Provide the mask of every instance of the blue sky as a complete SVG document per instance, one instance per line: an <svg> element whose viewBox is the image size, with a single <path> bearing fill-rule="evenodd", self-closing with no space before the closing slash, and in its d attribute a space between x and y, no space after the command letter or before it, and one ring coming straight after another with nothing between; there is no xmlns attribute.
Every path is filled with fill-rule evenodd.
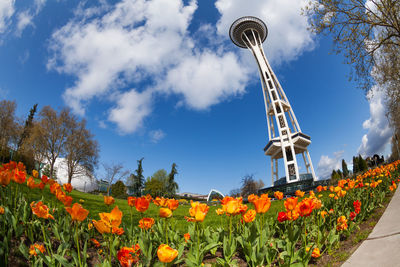
<svg viewBox="0 0 400 267"><path fill-rule="evenodd" d="M90 1L16 1L4 0L0 5L0 99L15 100L18 106L17 115L25 118L33 104L38 103L40 108L48 104L57 109L68 105L74 113L88 121L88 126L100 144L100 162L120 162L131 171L136 170L136 160L144 157L144 169L146 178L162 167L169 171L173 162L177 163L179 174L177 178L181 192L207 193L212 187L227 194L231 189L238 188L244 175L252 174L269 186L271 182L269 159L262 153L268 137L262 93L255 61L249 51L233 46L228 35L229 26L237 17L253 14L266 22L269 32L263 48L292 106L303 132L311 136L312 142L309 148L315 170L320 178L326 177L333 168L339 168L342 157L349 162L354 154L371 155L375 153L387 154L391 130L387 124L382 93L376 88L371 88L372 93L370 99L348 79L350 67L343 64L343 56L331 54L332 42L330 37L315 36L307 30L308 22L300 13L307 1L278 0L258 1L223 0L213 1L160 0ZM98 176L103 173L99 167Z"/></svg>

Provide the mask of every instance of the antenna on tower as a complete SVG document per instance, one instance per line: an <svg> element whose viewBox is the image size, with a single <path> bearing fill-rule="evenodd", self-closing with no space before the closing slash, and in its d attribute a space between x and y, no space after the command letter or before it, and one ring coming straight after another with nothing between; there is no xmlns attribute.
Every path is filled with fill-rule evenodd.
<svg viewBox="0 0 400 267"><path fill-rule="evenodd" d="M316 181L316 178L310 155L307 148L311 141L310 137L301 132L301 129L291 106L282 88L265 55L262 45L268 34L268 29L264 22L258 18L250 16L246 16L238 19L231 25L229 32L230 37L233 43L242 48L246 48L250 50L254 56L258 65L262 86L267 120L269 141L264 149L265 155L271 157L272 185L276 186L306 180ZM299 169L296 155L301 153L308 173L299 174ZM286 176L279 179L278 172L278 160L283 158L285 171Z"/></svg>

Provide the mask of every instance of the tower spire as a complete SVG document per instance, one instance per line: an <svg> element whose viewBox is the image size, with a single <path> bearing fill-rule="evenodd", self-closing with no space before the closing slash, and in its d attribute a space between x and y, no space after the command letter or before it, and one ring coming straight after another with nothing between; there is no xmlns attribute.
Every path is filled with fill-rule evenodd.
<svg viewBox="0 0 400 267"><path fill-rule="evenodd" d="M311 142L311 138L301 132L301 129L289 101L269 63L265 55L262 45L268 34L268 30L264 22L256 17L247 16L237 19L231 26L229 32L232 42L239 47L249 49L254 56L258 65L262 87L267 120L269 141L264 149L265 155L270 156L271 160L272 184L277 185L279 179L278 172L278 160L283 158L286 177L285 182L288 183L299 181L300 177L298 163L296 156L298 154L302 154L307 173L304 177L311 177L315 182L316 178L310 155L307 148Z"/></svg>

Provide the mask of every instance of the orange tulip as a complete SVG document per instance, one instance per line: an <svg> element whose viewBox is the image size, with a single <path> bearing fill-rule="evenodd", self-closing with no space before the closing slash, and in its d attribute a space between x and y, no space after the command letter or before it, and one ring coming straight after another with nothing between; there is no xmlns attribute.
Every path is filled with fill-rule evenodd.
<svg viewBox="0 0 400 267"><path fill-rule="evenodd" d="M162 218L168 218L172 216L172 211L168 208L160 208L159 212L159 216Z"/></svg>
<svg viewBox="0 0 400 267"><path fill-rule="evenodd" d="M303 197L305 193L306 192L300 191L302 190L297 190L295 193L296 196L299 197Z"/></svg>
<svg viewBox="0 0 400 267"><path fill-rule="evenodd" d="M41 180L44 184L48 183L49 182L49 178L45 175L42 175ZM52 181L54 181L53 179Z"/></svg>
<svg viewBox="0 0 400 267"><path fill-rule="evenodd" d="M98 242L100 241L95 240L97 239L92 238L90 239L92 243L93 243L96 248L98 248L102 245Z"/></svg>
<svg viewBox="0 0 400 267"><path fill-rule="evenodd" d="M144 218L139 221L139 227L142 229L146 230L150 229L155 222L153 218Z"/></svg>
<svg viewBox="0 0 400 267"><path fill-rule="evenodd" d="M1 215L5 213L5 211L4 207L0 206L0 213Z"/></svg>
<svg viewBox="0 0 400 267"><path fill-rule="evenodd" d="M190 216L191 216L193 221L200 222L204 221L204 219L210 207L203 203L195 202L192 201L191 203L191 207L189 210Z"/></svg>
<svg viewBox="0 0 400 267"><path fill-rule="evenodd" d="M321 211L320 215L321 215L322 218L326 218L324 217L329 213L326 211Z"/></svg>
<svg viewBox="0 0 400 267"><path fill-rule="evenodd" d="M140 249L139 245L137 244L131 247L123 247L118 251L117 256L118 259L122 267L130 267L134 264L135 264L139 261Z"/></svg>
<svg viewBox="0 0 400 267"><path fill-rule="evenodd" d="M165 207L167 207L167 200L169 200L163 197L161 199L160 197L156 197L156 199L153 199L153 203L158 206Z"/></svg>
<svg viewBox="0 0 400 267"><path fill-rule="evenodd" d="M185 242L189 242L187 241L191 239L189 238L191 237L189 233L185 233L184 236Z"/></svg>
<svg viewBox="0 0 400 267"><path fill-rule="evenodd" d="M12 173L10 171L6 170L1 171L1 168L0 171L0 185L5 186L7 186L10 182L12 177Z"/></svg>
<svg viewBox="0 0 400 267"><path fill-rule="evenodd" d="M17 168L13 170L13 175L12 177L14 182L21 184L25 182L26 180L26 172L23 170L21 170Z"/></svg>
<svg viewBox="0 0 400 267"><path fill-rule="evenodd" d="M99 213L100 218L101 219L97 221L95 220L92 221L95 227L101 234L106 233L110 233L112 230L112 228L118 228L121 223L122 219L122 213L116 205L113 210L109 213Z"/></svg>
<svg viewBox="0 0 400 267"><path fill-rule="evenodd" d="M310 199L306 199L308 198L304 199L300 202L298 206L299 206L299 210L300 216L305 217L309 216L312 212L313 208L313 201Z"/></svg>
<svg viewBox="0 0 400 267"><path fill-rule="evenodd" d="M253 204L257 213L266 213L269 209L271 205L271 202L269 197L267 196L269 195L262 195L261 197L253 202Z"/></svg>
<svg viewBox="0 0 400 267"><path fill-rule="evenodd" d="M76 203L75 202L71 209L71 207L65 207L66 211L71 215L72 221L82 221L86 218L89 213L89 211L83 208L80 204Z"/></svg>
<svg viewBox="0 0 400 267"><path fill-rule="evenodd" d="M44 189L45 185L45 183L41 182L40 183L38 187L42 190Z"/></svg>
<svg viewBox="0 0 400 267"><path fill-rule="evenodd" d="M27 186L32 189L37 188L39 185L40 184L36 185L34 180L33 177L29 177L27 181Z"/></svg>
<svg viewBox="0 0 400 267"><path fill-rule="evenodd" d="M135 207L138 212L142 212L146 211L149 207L150 201L145 197L139 197L135 199Z"/></svg>
<svg viewBox="0 0 400 267"><path fill-rule="evenodd" d="M298 200L297 196L296 198L294 197L290 197L292 198L289 198L284 201L284 205L287 211L291 211L295 209L297 205Z"/></svg>
<svg viewBox="0 0 400 267"><path fill-rule="evenodd" d="M288 221L289 220L290 220L294 221L298 219L299 216L300 218L300 214L298 206L296 206L294 210L288 211L286 213Z"/></svg>
<svg viewBox="0 0 400 267"><path fill-rule="evenodd" d="M249 223L255 220L256 214L257 214L255 210L251 209L247 211L243 216L243 220L247 223Z"/></svg>
<svg viewBox="0 0 400 267"><path fill-rule="evenodd" d="M160 261L164 263L169 263L173 261L178 255L178 251L172 248L165 244L161 244L158 249L157 251L157 255Z"/></svg>
<svg viewBox="0 0 400 267"><path fill-rule="evenodd" d="M73 188L71 184L69 183L65 183L63 186L64 190L68 192L69 194L71 192Z"/></svg>
<svg viewBox="0 0 400 267"><path fill-rule="evenodd" d="M38 172L37 170L32 170L32 175L34 178L38 178L39 173Z"/></svg>
<svg viewBox="0 0 400 267"><path fill-rule="evenodd" d="M33 256L37 256L38 254L37 255L36 249L42 253L42 255L45 251L45 249L43 245L36 243L31 245L29 250L29 254Z"/></svg>
<svg viewBox="0 0 400 267"><path fill-rule="evenodd" d="M169 209L173 211L177 209L179 205L179 201L174 199L168 199L167 201L167 205Z"/></svg>
<svg viewBox="0 0 400 267"><path fill-rule="evenodd" d="M284 195L283 194L283 193L279 191L275 191L277 192L274 192L274 197L279 200L282 200Z"/></svg>
<svg viewBox="0 0 400 267"><path fill-rule="evenodd" d="M219 208L216 210L217 215L223 215L224 213L223 209Z"/></svg>
<svg viewBox="0 0 400 267"><path fill-rule="evenodd" d="M337 225L336 227L337 231L346 230L348 228L347 221L346 217L344 216L340 216L337 220Z"/></svg>
<svg viewBox="0 0 400 267"><path fill-rule="evenodd" d="M61 190L61 186L56 182L52 183L51 182L50 188L50 192L55 195L57 194L57 192ZM53 179L52 181L54 181Z"/></svg>
<svg viewBox="0 0 400 267"><path fill-rule="evenodd" d="M121 228L115 227L112 228L112 233L114 234L121 235L125 232L124 231L122 227Z"/></svg>
<svg viewBox="0 0 400 267"><path fill-rule="evenodd" d="M135 201L136 197L129 197L127 198L128 204L130 207L134 207L135 205Z"/></svg>
<svg viewBox="0 0 400 267"><path fill-rule="evenodd" d="M316 192L320 192L324 189L323 188L320 184L319 186L317 186L316 190L318 191Z"/></svg>
<svg viewBox="0 0 400 267"><path fill-rule="evenodd" d="M109 206L112 205L115 201L113 197L111 196L104 196L104 203Z"/></svg>
<svg viewBox="0 0 400 267"><path fill-rule="evenodd" d="M36 202L38 203L33 202L30 204L33 214L41 218L48 219L54 219L54 217L50 214L49 213L49 208L45 205L44 205L42 201Z"/></svg>
<svg viewBox="0 0 400 267"><path fill-rule="evenodd" d="M248 196L248 202L252 203L254 200L258 199L258 196L254 194L252 194ZM275 197L277 198L276 195Z"/></svg>
<svg viewBox="0 0 400 267"><path fill-rule="evenodd" d="M313 253L312 251L312 256L313 258L317 258L321 256L320 253L320 252L319 248L314 248Z"/></svg>

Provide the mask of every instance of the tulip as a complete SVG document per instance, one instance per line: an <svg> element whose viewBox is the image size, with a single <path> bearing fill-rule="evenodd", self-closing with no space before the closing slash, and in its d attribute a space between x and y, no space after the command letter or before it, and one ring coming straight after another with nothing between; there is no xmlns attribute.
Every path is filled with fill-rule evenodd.
<svg viewBox="0 0 400 267"><path fill-rule="evenodd" d="M105 233L111 233L112 229L113 228L117 228L121 224L122 218L122 213L116 205L113 210L109 213L99 213L100 219L101 220L95 221L97 220L92 220L93 224L98 231L98 232L102 234Z"/></svg>
<svg viewBox="0 0 400 267"><path fill-rule="evenodd" d="M353 202L353 206L356 214L359 214L361 210L361 202L358 200L357 200Z"/></svg>
<svg viewBox="0 0 400 267"><path fill-rule="evenodd" d="M146 211L149 207L150 201L145 197L138 197L140 198L136 198L134 204L135 202L135 207L138 212L142 212Z"/></svg>
<svg viewBox="0 0 400 267"><path fill-rule="evenodd" d="M312 256L313 258L317 258L320 257L320 252L319 248L314 248L313 253L312 251Z"/></svg>
<svg viewBox="0 0 400 267"><path fill-rule="evenodd" d="M128 204L130 207L134 207L135 205L135 201L136 197L131 197L131 196L127 198Z"/></svg>
<svg viewBox="0 0 400 267"><path fill-rule="evenodd" d="M146 230L150 229L155 222L153 218L144 218L139 221L139 227L142 229Z"/></svg>
<svg viewBox="0 0 400 267"><path fill-rule="evenodd" d="M189 233L185 233L184 236L185 242L189 242L187 241L191 239L189 238L191 237Z"/></svg>
<svg viewBox="0 0 400 267"><path fill-rule="evenodd" d="M159 212L159 216L162 218L170 218L172 215L172 211L168 208L160 208Z"/></svg>
<svg viewBox="0 0 400 267"><path fill-rule="evenodd" d="M96 239L92 238L90 239L92 243L93 243L96 248L99 248L101 245Z"/></svg>
<svg viewBox="0 0 400 267"><path fill-rule="evenodd" d="M29 250L29 254L33 256L37 256L38 254L37 255L36 249L42 253L42 255L45 251L45 249L43 245L36 243L31 245Z"/></svg>
<svg viewBox="0 0 400 267"><path fill-rule="evenodd" d="M165 244L161 244L158 248L157 253L157 255L160 261L164 263L169 263L173 261L178 255L178 251L172 248Z"/></svg>
<svg viewBox="0 0 400 267"><path fill-rule="evenodd" d="M140 253L140 248L138 244L135 245L131 247L123 247L118 251L117 256L118 259L122 267L130 267L138 262Z"/></svg>
<svg viewBox="0 0 400 267"><path fill-rule="evenodd" d="M208 212L209 208L210 207L205 204L191 201L191 207L189 210L190 215L194 220L196 222L200 222L204 221L205 217Z"/></svg>
<svg viewBox="0 0 400 267"><path fill-rule="evenodd" d="M310 199L306 199L302 199L304 200L299 203L299 210L300 216L305 217L309 217L312 212L313 208L313 201Z"/></svg>
<svg viewBox="0 0 400 267"><path fill-rule="evenodd" d="M299 197L303 197L305 193L306 192L300 191L302 190L297 190L295 193L296 196Z"/></svg>
<svg viewBox="0 0 400 267"><path fill-rule="evenodd" d="M38 203L33 202L30 204L32 211L32 213L41 218L48 219L54 219L54 217L50 214L49 213L49 208L45 205L44 205L42 201L36 202Z"/></svg>
<svg viewBox="0 0 400 267"><path fill-rule="evenodd" d="M279 200L282 200L283 198L283 193L279 191L275 191L277 192L274 192L274 197Z"/></svg>
<svg viewBox="0 0 400 267"><path fill-rule="evenodd" d="M115 201L113 197L111 196L104 196L104 203L109 206L112 205Z"/></svg>
<svg viewBox="0 0 400 267"><path fill-rule="evenodd" d="M69 183L67 183L63 185L64 190L68 192L69 194L71 192L73 188L71 184Z"/></svg>
<svg viewBox="0 0 400 267"><path fill-rule="evenodd" d="M283 222L287 220L288 220L287 213L285 212L280 212L279 211L277 220L282 223Z"/></svg>
<svg viewBox="0 0 400 267"><path fill-rule="evenodd" d="M269 195L264 195L253 202L253 204L257 213L266 213L269 209L271 205L271 202L269 197L267 196Z"/></svg>
<svg viewBox="0 0 400 267"><path fill-rule="evenodd" d="M243 220L247 223L253 222L255 220L256 214L257 214L255 210L251 209L247 211L243 216Z"/></svg>
<svg viewBox="0 0 400 267"><path fill-rule="evenodd" d="M344 216L340 216L337 220L337 225L336 227L337 231L346 230L348 228L347 221L346 217Z"/></svg>
<svg viewBox="0 0 400 267"><path fill-rule="evenodd" d="M179 205L179 201L174 199L168 199L167 201L167 205L169 209L173 211L177 209Z"/></svg>
<svg viewBox="0 0 400 267"><path fill-rule="evenodd" d="M5 211L4 207L0 206L0 213L2 216L5 212Z"/></svg>
<svg viewBox="0 0 400 267"><path fill-rule="evenodd" d="M89 211L83 208L80 204L76 203L75 202L71 209L71 207L65 207L66 211L71 215L72 221L82 221L86 218L89 213Z"/></svg>
<svg viewBox="0 0 400 267"><path fill-rule="evenodd" d="M38 178L38 174L39 174L37 170L32 170L32 175L34 178Z"/></svg>
<svg viewBox="0 0 400 267"><path fill-rule="evenodd" d="M292 197L284 201L284 205L287 211L291 211L295 209L297 205L298 200L297 196L296 198Z"/></svg>

